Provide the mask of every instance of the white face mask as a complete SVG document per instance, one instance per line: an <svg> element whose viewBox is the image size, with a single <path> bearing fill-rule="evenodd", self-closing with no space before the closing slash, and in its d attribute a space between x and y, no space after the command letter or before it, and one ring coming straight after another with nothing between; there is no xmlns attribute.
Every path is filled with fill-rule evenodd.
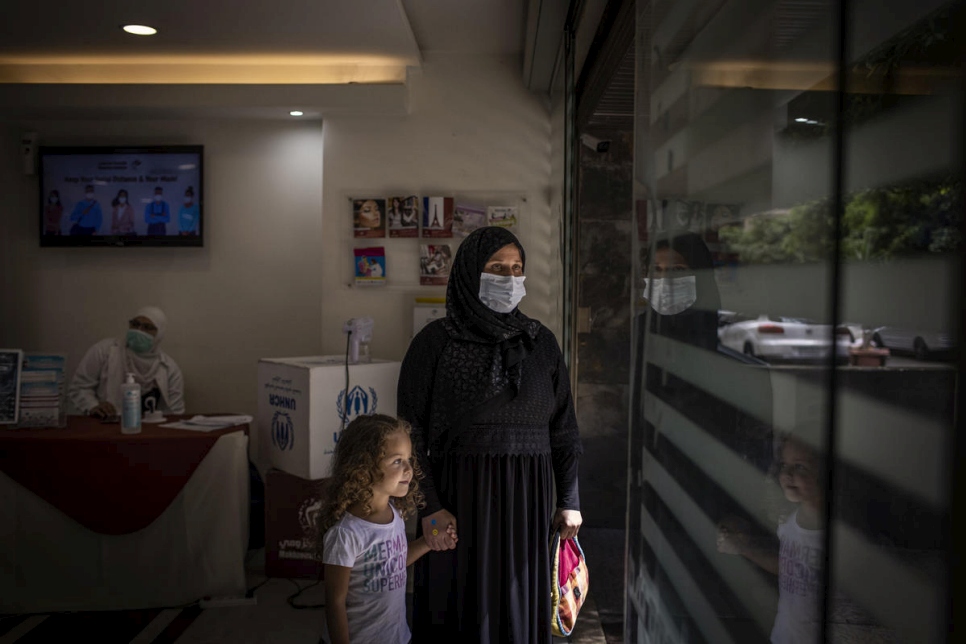
<svg viewBox="0 0 966 644"><path fill-rule="evenodd" d="M127 201L127 197L123 196L119 196L121 197L118 197L118 203L121 204L125 204Z"/></svg>
<svg viewBox="0 0 966 644"><path fill-rule="evenodd" d="M650 303L653 309L661 315L674 315L682 312L691 307L696 301L696 277L692 275L687 277L645 279L644 296Z"/></svg>
<svg viewBox="0 0 966 644"><path fill-rule="evenodd" d="M95 199L94 198L94 193L90 192L86 193L85 194L86 199L91 200Z"/></svg>
<svg viewBox="0 0 966 644"><path fill-rule="evenodd" d="M526 293L524 285L525 276L501 276L488 273L481 273L479 297L482 303L492 310L499 313L509 313L515 309Z"/></svg>
<svg viewBox="0 0 966 644"><path fill-rule="evenodd" d="M154 201L156 202L160 202L162 199L162 195L156 194L154 196Z"/></svg>

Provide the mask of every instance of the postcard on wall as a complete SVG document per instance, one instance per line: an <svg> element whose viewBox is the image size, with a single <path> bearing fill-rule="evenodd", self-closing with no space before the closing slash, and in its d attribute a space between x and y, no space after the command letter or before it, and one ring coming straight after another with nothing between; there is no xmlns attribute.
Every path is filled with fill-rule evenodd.
<svg viewBox="0 0 966 644"><path fill-rule="evenodd" d="M20 381L22 361L22 351L14 349L0 349L0 424L15 424L18 420L20 396Z"/></svg>
<svg viewBox="0 0 966 644"><path fill-rule="evenodd" d="M394 238L409 238L418 237L419 223L419 200L417 196L406 196L390 197L387 201L387 214L389 237Z"/></svg>
<svg viewBox="0 0 966 644"><path fill-rule="evenodd" d="M353 211L353 221L354 237L361 238L380 238L385 237L385 216L386 203L385 199L352 199Z"/></svg>
<svg viewBox="0 0 966 644"><path fill-rule="evenodd" d="M517 207L511 206L491 206L487 208L488 225L510 228L516 226L518 219L518 211Z"/></svg>
<svg viewBox="0 0 966 644"><path fill-rule="evenodd" d="M470 234L474 229L487 226L487 218L485 209L481 207L465 204L456 204L453 216L453 236L459 238L463 238Z"/></svg>
<svg viewBox="0 0 966 644"><path fill-rule="evenodd" d="M449 197L423 197L422 238L448 238L452 237L454 199Z"/></svg>
<svg viewBox="0 0 966 644"><path fill-rule="evenodd" d="M452 253L450 245L425 245L420 245L420 285L447 285L452 259Z"/></svg>
<svg viewBox="0 0 966 644"><path fill-rule="evenodd" d="M354 248L355 280L355 284L361 286L373 286L384 285L386 280L386 267L384 247L372 247L368 248Z"/></svg>

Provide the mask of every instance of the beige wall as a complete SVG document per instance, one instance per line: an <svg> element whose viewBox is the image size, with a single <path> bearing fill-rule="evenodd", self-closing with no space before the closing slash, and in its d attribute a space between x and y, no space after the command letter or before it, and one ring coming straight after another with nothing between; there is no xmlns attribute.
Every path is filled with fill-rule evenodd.
<svg viewBox="0 0 966 644"><path fill-rule="evenodd" d="M550 118L547 100L524 89L516 58L427 55L421 74L411 78L410 115L378 119L342 117L326 119L323 128L325 149L323 230L324 242L321 344L326 354L344 353L346 344L341 325L348 317L371 316L375 321L371 354L377 358L402 359L412 333L412 309L415 296L445 294L445 288L418 285L418 239L353 240L350 198L395 194L452 195L485 205L496 200L523 200L523 222L516 231L527 253L527 295L520 309L541 320L560 336L560 301L559 216L550 212ZM385 246L389 278L386 287L366 288L352 287L352 247Z"/></svg>
<svg viewBox="0 0 966 644"><path fill-rule="evenodd" d="M546 100L523 88L517 58L428 56L420 73L410 79L408 116L372 115L372 106L362 107L370 116L334 116L320 121L185 119L173 120L0 121L0 194L5 195L0 225L0 346L68 353L71 374L86 348L103 337L123 334L126 320L143 304L157 304L167 312L171 325L164 345L185 371L188 412L256 412L256 365L258 358L344 352L343 320L365 314L375 318L373 356L401 360L411 336L413 297L441 293L444 289L418 286L418 240L385 239L391 281L385 288L364 291L350 286L352 246L362 245L351 238L348 197L359 194L384 195L397 191L462 195L477 200L526 198L519 235L528 253L528 295L521 308L560 334L559 214L550 210L550 118ZM22 174L18 138L25 129L39 132L42 144L203 144L205 148L205 249L40 249L37 230L37 177Z"/></svg>
<svg viewBox="0 0 966 644"><path fill-rule="evenodd" d="M146 304L158 304L169 317L169 329L161 347L175 358L185 375L188 412L254 411L256 359L265 355L312 353L319 350L322 171L321 126L319 122L257 121L102 121L25 123L39 133L45 144L199 143L205 145L204 210L206 243L203 249L117 248L39 248L37 226L37 176L25 176L15 153L22 125L6 124L2 131L3 149L0 184L8 205L0 223L4 308L0 330L0 345L67 353L70 374L90 344L110 335L122 337L133 311Z"/></svg>

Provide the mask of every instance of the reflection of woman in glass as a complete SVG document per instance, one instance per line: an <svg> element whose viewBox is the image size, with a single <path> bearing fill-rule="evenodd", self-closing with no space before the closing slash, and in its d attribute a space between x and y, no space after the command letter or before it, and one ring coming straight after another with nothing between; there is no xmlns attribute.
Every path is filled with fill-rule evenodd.
<svg viewBox="0 0 966 644"><path fill-rule="evenodd" d="M44 235L61 235L61 221L63 214L63 207L60 201L59 191L53 190L49 193L48 202L45 206L44 215Z"/></svg>
<svg viewBox="0 0 966 644"><path fill-rule="evenodd" d="M128 201L128 192L122 188L111 202L112 206L111 231L111 235L134 235L134 212L133 208Z"/></svg>
<svg viewBox="0 0 966 644"><path fill-rule="evenodd" d="M189 186L185 192L183 205L180 207L178 216L179 228L179 235L184 236L196 236L198 233L198 225L200 217L200 210L198 205L194 199L193 187Z"/></svg>

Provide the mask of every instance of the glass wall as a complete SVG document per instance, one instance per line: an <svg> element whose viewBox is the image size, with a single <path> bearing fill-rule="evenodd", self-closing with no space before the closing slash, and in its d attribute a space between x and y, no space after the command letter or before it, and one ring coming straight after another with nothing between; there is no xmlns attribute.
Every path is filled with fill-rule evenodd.
<svg viewBox="0 0 966 644"><path fill-rule="evenodd" d="M962 180L962 3L929 0L655 0L637 5L634 192L635 208L633 373L629 449L626 642L911 642L946 642L947 567L954 416L961 320Z"/></svg>

